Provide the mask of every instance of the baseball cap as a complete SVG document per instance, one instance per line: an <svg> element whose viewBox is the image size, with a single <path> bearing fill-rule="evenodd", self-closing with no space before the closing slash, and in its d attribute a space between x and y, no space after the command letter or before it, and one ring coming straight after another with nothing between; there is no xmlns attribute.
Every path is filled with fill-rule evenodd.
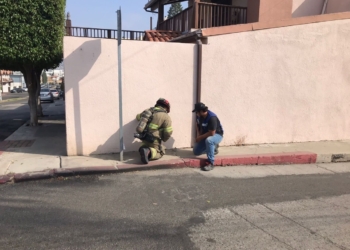
<svg viewBox="0 0 350 250"><path fill-rule="evenodd" d="M196 103L194 107L194 110L191 112L198 112L207 108L205 104L200 102L201 103Z"/></svg>

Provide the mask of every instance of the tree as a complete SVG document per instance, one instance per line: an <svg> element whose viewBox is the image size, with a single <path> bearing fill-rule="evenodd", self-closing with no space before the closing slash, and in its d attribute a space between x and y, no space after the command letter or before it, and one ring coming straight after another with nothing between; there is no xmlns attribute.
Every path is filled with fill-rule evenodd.
<svg viewBox="0 0 350 250"><path fill-rule="evenodd" d="M38 115L42 115L39 96L40 90L40 76L43 69L56 68L62 60L63 56L63 48L65 0L23 0L19 1L9 0L0 0L0 64L0 69L5 69L19 71L23 73L28 89L29 98L28 102L30 109L30 126L38 126Z"/></svg>
<svg viewBox="0 0 350 250"><path fill-rule="evenodd" d="M168 11L168 15L167 18L170 18L183 11L183 7L182 7L181 3L177 2L179 3L175 3L171 4L171 6Z"/></svg>
<svg viewBox="0 0 350 250"><path fill-rule="evenodd" d="M42 74L41 75L43 85L44 84L48 83L47 82L47 75L46 70L43 70Z"/></svg>

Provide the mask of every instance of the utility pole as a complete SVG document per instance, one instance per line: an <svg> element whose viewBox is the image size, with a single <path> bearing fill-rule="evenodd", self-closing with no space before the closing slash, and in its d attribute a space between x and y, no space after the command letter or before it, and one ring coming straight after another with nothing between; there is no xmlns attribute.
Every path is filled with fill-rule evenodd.
<svg viewBox="0 0 350 250"><path fill-rule="evenodd" d="M118 76L119 96L119 127L120 147L120 160L122 163L123 159L124 150L123 133L123 112L122 91L122 67L121 50L122 22L121 12L121 8L117 11L118 33Z"/></svg>

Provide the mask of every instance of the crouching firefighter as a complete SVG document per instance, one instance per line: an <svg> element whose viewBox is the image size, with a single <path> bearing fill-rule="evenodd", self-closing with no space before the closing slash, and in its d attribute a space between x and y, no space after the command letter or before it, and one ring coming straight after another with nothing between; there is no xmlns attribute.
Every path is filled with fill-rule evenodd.
<svg viewBox="0 0 350 250"><path fill-rule="evenodd" d="M144 164L148 164L149 160L156 160L162 157L165 153L165 148L162 144L162 141L165 142L171 137L173 131L171 118L168 114L170 111L170 103L166 99L160 98L156 103L154 107L147 109L140 114L137 115L136 118L139 122L134 137L139 139L143 142L140 148L139 147L139 152L141 156L141 160Z"/></svg>

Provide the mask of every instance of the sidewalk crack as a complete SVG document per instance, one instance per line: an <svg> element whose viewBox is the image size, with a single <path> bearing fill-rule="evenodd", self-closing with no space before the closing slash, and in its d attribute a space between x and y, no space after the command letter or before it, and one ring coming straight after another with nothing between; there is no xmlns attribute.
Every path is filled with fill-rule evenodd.
<svg viewBox="0 0 350 250"><path fill-rule="evenodd" d="M191 166L187 164L185 160L186 159L180 158L181 162L182 160L183 162L186 167L187 168Z"/></svg>
<svg viewBox="0 0 350 250"><path fill-rule="evenodd" d="M9 174L10 172L9 173L10 165L14 162L10 161L6 168L5 173L5 174Z"/></svg>
<svg viewBox="0 0 350 250"><path fill-rule="evenodd" d="M273 171L279 175L281 175L278 171L272 168L270 167L272 166L266 166L267 168Z"/></svg>
<svg viewBox="0 0 350 250"><path fill-rule="evenodd" d="M263 206L267 209L273 212L290 221L305 229L311 233L312 235L316 235L322 238L326 241L330 243L336 247L342 250L347 250L349 249L343 246L339 245L328 238L321 235L305 226L289 217L282 214L276 211L264 204L260 204Z"/></svg>
<svg viewBox="0 0 350 250"><path fill-rule="evenodd" d="M333 206L333 207L345 209L349 210L350 208L348 207L339 205L331 202L327 202L323 200L318 199L314 199L322 203Z"/></svg>
<svg viewBox="0 0 350 250"><path fill-rule="evenodd" d="M337 172L335 172L326 168L322 167L318 164L316 164L316 166L323 169L332 173L337 174Z"/></svg>
<svg viewBox="0 0 350 250"><path fill-rule="evenodd" d="M260 230L264 233L268 235L277 241L283 244L289 249L297 250L294 248L290 245L285 242L272 234L268 232L261 227L260 227L247 219L233 209L229 209L229 210L242 219L254 227Z"/></svg>

